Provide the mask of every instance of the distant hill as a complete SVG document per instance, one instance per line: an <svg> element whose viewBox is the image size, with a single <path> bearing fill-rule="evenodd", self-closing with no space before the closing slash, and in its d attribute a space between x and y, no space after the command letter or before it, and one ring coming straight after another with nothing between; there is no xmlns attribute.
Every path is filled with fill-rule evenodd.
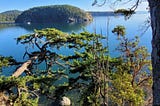
<svg viewBox="0 0 160 106"><path fill-rule="evenodd" d="M15 10L9 10L11 11L7 11L0 13L0 14L4 15L15 14L21 14L22 12L23 11Z"/></svg>
<svg viewBox="0 0 160 106"><path fill-rule="evenodd" d="M11 23L15 22L15 20L17 17L18 16L23 12L21 11L15 10L12 10L8 11L0 13L0 23L8 23L13 22Z"/></svg>
<svg viewBox="0 0 160 106"><path fill-rule="evenodd" d="M85 22L92 21L92 16L88 13L83 10L82 10L79 8L73 6L67 5L53 5L51 6L47 6L35 7L25 11L20 15L19 15L15 21L17 23L47 23L62 22L69 23L73 22L77 23L81 23Z"/></svg>

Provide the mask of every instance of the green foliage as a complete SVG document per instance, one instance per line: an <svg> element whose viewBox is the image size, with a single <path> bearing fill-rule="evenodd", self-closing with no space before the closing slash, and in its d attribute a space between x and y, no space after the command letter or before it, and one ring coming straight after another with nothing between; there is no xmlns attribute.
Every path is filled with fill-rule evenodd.
<svg viewBox="0 0 160 106"><path fill-rule="evenodd" d="M0 71L3 67L7 67L16 61L11 57L8 57L0 56Z"/></svg>
<svg viewBox="0 0 160 106"><path fill-rule="evenodd" d="M39 30L35 30L35 33L39 34L38 35L38 37L40 37L44 35L45 35L47 41L52 40L50 41L55 41L59 42L56 40L61 40L59 39L66 41L65 37L69 36L68 35L68 34L60 31L56 29L52 29L49 28L45 29Z"/></svg>
<svg viewBox="0 0 160 106"><path fill-rule="evenodd" d="M116 33L115 34L119 36L117 37L124 36L125 36L126 32L125 31L125 27L120 25L116 26L112 31L112 33Z"/></svg>
<svg viewBox="0 0 160 106"><path fill-rule="evenodd" d="M127 16L131 15L135 13L135 11L131 10L123 9L119 9L113 12L116 13L121 13L126 16Z"/></svg>
<svg viewBox="0 0 160 106"><path fill-rule="evenodd" d="M54 88L57 97L69 90L70 91L78 89L82 92L83 92L81 96L81 103L84 104L89 103L90 105L90 101L94 101L95 104L100 104L101 99L97 99L101 97L100 96L97 89L101 89L94 83L101 83L105 80L103 79L96 80L101 76L104 77L106 76L104 74L105 68L101 68L105 66L105 61L107 61L107 57L104 55L107 51L106 47L104 47L101 43L102 40L106 38L101 35L90 33L85 31L79 34L77 34L73 33L69 35L55 29L51 29L47 28L48 29L39 30L35 30L35 34L31 34L30 36L26 35L22 36L17 39L20 43L25 44L31 44L29 43L35 41L34 43L36 44L40 51L35 52L40 55L45 52L48 54L46 54L44 59L43 60L41 55L40 58L41 56L41 61L50 61L51 63L52 58L55 58L53 62L52 63L57 60L61 60L64 65L69 68L69 70L67 69L70 73L69 72L68 76L74 76L74 74L79 75L76 77L69 77L67 82L64 83L58 87L58 86ZM74 50L71 54L67 55L58 54L53 51L52 52L53 48L60 50L63 47L67 47L72 50ZM43 44L39 42L43 39L45 40ZM39 85L35 84L34 86L35 88L39 87ZM102 62L104 63L102 66L99 66ZM53 55L53 57L49 56ZM99 76L97 75L99 72ZM49 72L52 73L52 71ZM101 91L103 87L102 86ZM54 65L53 63L52 66ZM50 69L52 68L47 68ZM47 91L42 91L45 92Z"/></svg>
<svg viewBox="0 0 160 106"><path fill-rule="evenodd" d="M22 14L17 17L16 22L17 23L25 23L29 22L34 23L44 23L61 22L66 22L64 23L71 22L80 22L91 21L92 19L91 15L80 9L76 7L68 5L53 5L51 6L44 6L32 8L23 12Z"/></svg>
<svg viewBox="0 0 160 106"><path fill-rule="evenodd" d="M15 105L13 106L38 106L38 102L39 102L40 95L47 95L49 93L51 95L53 95L54 90L55 92L55 87L53 86L53 82L58 79L58 78L52 75L48 75L44 76L41 76L37 77L31 76L26 76L17 78L11 77L7 77L1 76L0 79L0 92L5 92L9 94L9 99L7 100L11 102Z"/></svg>
<svg viewBox="0 0 160 106"><path fill-rule="evenodd" d="M138 45L139 41L139 39L136 35L135 39L130 40L128 39L124 36L120 36L120 38L118 39L120 42L119 46L117 48L118 51L122 54L120 58L118 59L119 63L117 64L113 64L114 67L112 73L111 80L112 78L111 84L112 82L111 88L112 86L112 90L110 93L111 101L112 101L118 105L122 106L125 105L131 105L138 106L143 104L144 102L151 94L149 93L151 89L151 84L152 80L151 77L152 73L149 68L151 67L151 62L149 58L149 56L150 56L145 47L141 46ZM148 93L145 92L148 90Z"/></svg>
<svg viewBox="0 0 160 106"><path fill-rule="evenodd" d="M2 68L4 66L8 66L9 61L7 61L9 60L4 57L0 57L0 68Z"/></svg>
<svg viewBox="0 0 160 106"><path fill-rule="evenodd" d="M28 89L26 85L27 85L28 82L34 79L32 76L32 78L30 77L19 78L7 77L1 76L0 79L0 92L5 92L9 94L9 97L7 101L10 103L14 104L14 106L33 106L37 105L38 101L38 100L39 99L35 98L32 97L33 93L34 92L32 92ZM7 94L6 96L8 96Z"/></svg>
<svg viewBox="0 0 160 106"><path fill-rule="evenodd" d="M17 101L14 102L14 106L38 106L38 98L34 99L33 98L29 99L30 97L30 95L29 94L25 92L21 92L21 96L15 100Z"/></svg>
<svg viewBox="0 0 160 106"><path fill-rule="evenodd" d="M137 106L141 105L142 102L143 104L144 98L144 94L143 90L137 87L136 89L136 87L134 88L131 83L132 81L132 75L127 73L128 72L122 72L125 70L120 70L122 71L121 73L119 72L114 73L112 77L113 77L113 82L112 80L113 87L113 91L111 91L111 97L110 97L113 102L119 104L117 105L121 106L125 104L134 104L132 105Z"/></svg>
<svg viewBox="0 0 160 106"><path fill-rule="evenodd" d="M125 37L125 28L122 26L117 26L112 32L120 36L118 40L120 44L117 48L121 55L118 57L113 58L109 57L107 47L101 43L107 39L103 36L98 34L92 33L85 31L78 34L73 33L69 34L65 33L53 28L48 28L40 30L35 30L34 34L25 35L18 37L17 40L19 43L24 44L28 47L37 48L29 52L30 48L25 50L24 57L27 56L30 58L37 56L36 60L34 60L28 69L24 73L23 77L16 78L10 77L0 77L0 84L1 92L7 92L11 101L16 105L24 104L28 106L29 105L37 105L41 97L46 98L46 102L48 99L55 100L59 100L62 96L67 95L71 92L78 95L77 102L81 105L86 106L96 106L108 103L111 103L108 105L113 105L113 104L122 106L127 105L132 105L136 106L143 105L149 95L146 89L150 88L151 84L152 84L150 66L150 61L148 58L149 55L146 48L138 45L139 41L138 37L135 37L135 39L130 40ZM39 64L45 65L45 70L36 69ZM67 54L59 52L64 48L71 52ZM10 91L15 91L11 93Z"/></svg>

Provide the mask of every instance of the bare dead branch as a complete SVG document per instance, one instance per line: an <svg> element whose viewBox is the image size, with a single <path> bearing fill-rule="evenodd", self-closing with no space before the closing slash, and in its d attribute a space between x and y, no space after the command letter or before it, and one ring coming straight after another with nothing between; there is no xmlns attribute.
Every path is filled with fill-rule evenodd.
<svg viewBox="0 0 160 106"><path fill-rule="evenodd" d="M98 0L94 0L94 3L93 1L92 6L96 6L95 5L100 7L104 5L105 3L106 5L106 0L105 0L100 4L96 1Z"/></svg>
<svg viewBox="0 0 160 106"><path fill-rule="evenodd" d="M33 57L22 64L22 66L17 69L12 75L12 76L17 77L18 77L26 70L28 70L28 66L31 64L33 64L31 63L39 57L37 56L35 56Z"/></svg>
<svg viewBox="0 0 160 106"><path fill-rule="evenodd" d="M140 2L140 0L136 0L138 1L134 4L136 5L134 5L129 9L135 11L137 9Z"/></svg>

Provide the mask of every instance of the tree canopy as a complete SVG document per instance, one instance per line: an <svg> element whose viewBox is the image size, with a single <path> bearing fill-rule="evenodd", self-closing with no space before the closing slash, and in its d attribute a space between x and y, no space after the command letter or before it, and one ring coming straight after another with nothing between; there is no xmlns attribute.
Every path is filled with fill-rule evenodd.
<svg viewBox="0 0 160 106"><path fill-rule="evenodd" d="M45 28L47 29L37 30L32 34L24 35L17 38L17 42L27 46L35 49L28 51L31 49L26 48L26 51L23 56L28 58L27 61L19 63L15 61L7 61L4 59L0 59L1 63L3 62L3 66L7 66L6 62L7 63L11 62L14 64L20 65L10 77L5 77L1 76L0 79L1 93L5 99L5 103L11 103L18 106L21 104L30 105L36 105L40 104L44 102L40 101L43 97L49 103L54 101L58 102L62 96L66 96L71 98L73 105L77 103L84 106L89 105L94 106L105 104L114 105L112 104L121 105L128 105L128 104L137 106L145 103L151 98L147 90L151 84L151 73L149 70L150 60L147 59L149 55L145 47L138 46L138 37L132 40L128 40L125 36L125 33L117 33L120 31L113 29L113 32L119 36L118 42L120 43L120 46L116 49L123 54L114 58L110 57L108 54L107 46L102 44L102 42L106 41L106 37L98 34L92 33L85 31L78 34L74 33L69 34L65 33L53 28ZM71 52L67 54L60 53L61 49L66 49ZM125 28L121 26L120 27L116 26L123 32L125 32ZM40 69L36 67L39 65L45 66L45 69Z"/></svg>

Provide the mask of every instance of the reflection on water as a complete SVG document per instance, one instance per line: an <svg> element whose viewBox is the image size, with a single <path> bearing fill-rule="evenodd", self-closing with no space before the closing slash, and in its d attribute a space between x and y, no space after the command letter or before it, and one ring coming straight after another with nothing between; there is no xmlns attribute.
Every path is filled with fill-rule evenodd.
<svg viewBox="0 0 160 106"><path fill-rule="evenodd" d="M41 29L46 28L55 28L61 30L65 32L77 31L81 29L87 25L87 23L85 24L72 24L58 23L55 23L51 24L29 24L31 25L25 24L24 24L19 25L27 30Z"/></svg>
<svg viewBox="0 0 160 106"><path fill-rule="evenodd" d="M8 24L0 24L0 30L11 27L15 27L15 24L14 23L10 23Z"/></svg>
<svg viewBox="0 0 160 106"><path fill-rule="evenodd" d="M51 28L55 28L61 30L65 32L76 32L80 30L85 27L85 26L89 24L90 23L80 23L82 24L74 23L69 23L71 24L63 23L54 23L52 24L0 24L0 31L2 29L18 26L24 28L25 30L32 31L35 29Z"/></svg>

